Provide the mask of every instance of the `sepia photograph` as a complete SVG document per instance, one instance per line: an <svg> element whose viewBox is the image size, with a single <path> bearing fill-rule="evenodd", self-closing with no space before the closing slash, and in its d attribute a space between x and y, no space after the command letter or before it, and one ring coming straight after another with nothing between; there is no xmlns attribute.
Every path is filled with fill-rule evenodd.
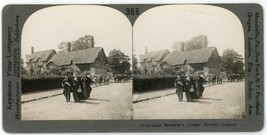
<svg viewBox="0 0 267 135"><path fill-rule="evenodd" d="M240 21L232 12L226 9L214 6L206 5L166 5L152 8L143 13L136 21L133 27L133 101L134 119L241 119L245 117L245 85L244 80L245 76L244 71L245 67L244 52L244 32Z"/></svg>
<svg viewBox="0 0 267 135"><path fill-rule="evenodd" d="M264 34L264 19L263 6L255 3L205 3L192 4L180 3L172 4L168 3L162 4L149 3L131 4L121 4L112 2L105 4L69 4L12 4L3 6L2 47L2 83L3 129L5 133L103 133L107 132L144 133L151 132L155 133L202 132L258 132L263 130L264 126Z"/></svg>
<svg viewBox="0 0 267 135"><path fill-rule="evenodd" d="M129 21L123 14L116 10L108 7L87 5L70 5L66 6L55 6L42 9L35 12L28 18L23 28L22 35L21 69L22 83L21 108L21 120L120 120L131 119L132 115L132 85L131 80L132 34L132 27Z"/></svg>

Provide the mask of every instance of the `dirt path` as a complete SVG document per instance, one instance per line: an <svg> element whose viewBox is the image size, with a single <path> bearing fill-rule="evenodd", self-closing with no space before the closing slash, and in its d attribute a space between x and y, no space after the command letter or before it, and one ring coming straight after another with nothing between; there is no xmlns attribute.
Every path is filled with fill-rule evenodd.
<svg viewBox="0 0 267 135"><path fill-rule="evenodd" d="M230 119L241 118L244 116L245 108L245 86L243 81L239 83L225 83L221 85L218 85L206 88L204 93L203 98L199 99L194 102L187 102L184 95L184 102L178 102L178 99L176 95L172 95L163 97L134 104L134 119Z"/></svg>
<svg viewBox="0 0 267 135"><path fill-rule="evenodd" d="M131 119L132 115L132 87L131 83L115 83L110 85L94 88L91 94L91 98L83 101L79 103L74 103L71 96L71 102L67 103L63 95L61 95L40 100L26 103L22 104L22 120L92 120L115 119Z"/></svg>

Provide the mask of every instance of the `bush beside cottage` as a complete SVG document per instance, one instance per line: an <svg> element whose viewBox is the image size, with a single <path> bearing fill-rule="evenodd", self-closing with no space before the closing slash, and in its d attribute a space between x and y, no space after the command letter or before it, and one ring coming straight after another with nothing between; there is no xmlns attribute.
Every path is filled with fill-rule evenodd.
<svg viewBox="0 0 267 135"><path fill-rule="evenodd" d="M23 93L34 92L47 90L52 89L62 88L61 83L64 78L63 76L44 76L38 75L40 76L23 76L21 80L22 82L22 87L21 92Z"/></svg>
<svg viewBox="0 0 267 135"><path fill-rule="evenodd" d="M135 93L149 91L153 90L157 90L169 88L174 88L174 86L173 84L176 78L176 76L174 75L150 75L152 76L136 75L138 76L133 76L133 92Z"/></svg>

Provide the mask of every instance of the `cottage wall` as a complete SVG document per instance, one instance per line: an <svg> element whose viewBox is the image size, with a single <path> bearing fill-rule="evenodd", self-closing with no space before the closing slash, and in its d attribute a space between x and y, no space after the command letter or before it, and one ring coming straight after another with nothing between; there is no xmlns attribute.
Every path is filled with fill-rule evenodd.
<svg viewBox="0 0 267 135"><path fill-rule="evenodd" d="M29 61L27 64L27 69L30 71L28 72L30 75L39 74L43 71L45 70L47 62L52 58L52 56L56 54L56 52L54 51L52 52L51 52L46 60L44 60L41 58L37 58L37 61Z"/></svg>
<svg viewBox="0 0 267 135"><path fill-rule="evenodd" d="M145 74L144 71L145 69L147 72L147 74L153 74L162 68L160 66L161 61L156 61L152 59L152 60L148 62L146 61L142 62L141 65L141 69L143 73L144 74Z"/></svg>
<svg viewBox="0 0 267 135"><path fill-rule="evenodd" d="M82 72L86 71L90 71L91 67L91 64L76 64L76 65L80 70Z"/></svg>
<svg viewBox="0 0 267 135"><path fill-rule="evenodd" d="M155 52L151 52L149 53L154 53L153 55L155 56L150 56L146 59L144 59L144 60L140 62L141 67L140 67L142 75L143 74L153 74L157 72L157 71L161 69L161 67L159 66L161 63L170 52L168 51L166 51L162 50L165 52L161 53L163 52L158 52L158 54L155 54ZM144 55L150 55L152 54L147 54L147 53Z"/></svg>
<svg viewBox="0 0 267 135"><path fill-rule="evenodd" d="M103 68L99 69L101 68L91 68L90 72L92 76L93 74L93 76L96 75L107 75L107 70Z"/></svg>
<svg viewBox="0 0 267 135"><path fill-rule="evenodd" d="M196 72L197 71L203 71L204 69L204 64L202 63L197 63L195 64L190 64L191 68Z"/></svg>
<svg viewBox="0 0 267 135"><path fill-rule="evenodd" d="M145 74L145 70L146 70L146 74L154 74L158 69L159 71L159 66L158 62L152 61L146 62L146 61L142 63L141 64L141 69L143 74Z"/></svg>
<svg viewBox="0 0 267 135"><path fill-rule="evenodd" d="M72 64L71 66L70 64L70 68L74 71L72 72L79 72L77 73L82 72L78 66L74 64Z"/></svg>
<svg viewBox="0 0 267 135"><path fill-rule="evenodd" d="M219 75L220 73L220 69L219 65L220 63L220 59L218 53L215 51L213 51L210 58L206 64L204 66L204 72L207 74L214 74Z"/></svg>
<svg viewBox="0 0 267 135"><path fill-rule="evenodd" d="M99 54L97 58L96 57L95 61L90 68L90 71L92 75L106 75L107 73L107 68L106 66L107 62L106 57L103 50L99 53Z"/></svg>

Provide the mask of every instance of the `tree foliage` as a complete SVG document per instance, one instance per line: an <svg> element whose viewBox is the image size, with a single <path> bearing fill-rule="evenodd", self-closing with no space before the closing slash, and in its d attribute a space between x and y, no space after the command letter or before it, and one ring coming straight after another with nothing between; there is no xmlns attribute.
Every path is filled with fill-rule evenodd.
<svg viewBox="0 0 267 135"><path fill-rule="evenodd" d="M133 74L141 74L141 71L138 66L138 59L137 59L135 54L133 54L132 67Z"/></svg>
<svg viewBox="0 0 267 135"><path fill-rule="evenodd" d="M21 75L26 75L27 73L27 72L24 65L24 60L21 56L21 58L20 65L21 63L20 69Z"/></svg>
<svg viewBox="0 0 267 135"><path fill-rule="evenodd" d="M179 50L183 48L183 50L188 51L193 50L200 49L204 47L207 47L208 43L208 39L206 35L199 35L195 37L194 37L191 39L187 41L183 42L176 42L172 45L172 49L177 50ZM182 46L184 47L181 47Z"/></svg>
<svg viewBox="0 0 267 135"><path fill-rule="evenodd" d="M72 51L75 51L82 50L90 48L90 46L94 46L95 42L94 41L94 37L90 35L86 35L83 37L79 38L79 39L74 41L71 43Z"/></svg>
<svg viewBox="0 0 267 135"><path fill-rule="evenodd" d="M129 56L125 55L124 53L119 50L114 49L112 50L111 50L108 57L107 56L108 61L108 65L113 73L114 74L130 74L130 70L131 64L129 63L130 59Z"/></svg>
<svg viewBox="0 0 267 135"><path fill-rule="evenodd" d="M239 54L232 49L228 49L224 50L222 58L222 62L223 62L222 64L227 74L235 73L236 74L243 74L244 72L243 70L244 64L242 55Z"/></svg>
<svg viewBox="0 0 267 135"><path fill-rule="evenodd" d="M68 42L61 42L58 46L59 51L65 51L66 50L66 46Z"/></svg>
<svg viewBox="0 0 267 135"><path fill-rule="evenodd" d="M90 35L86 35L82 37L80 37L80 38L76 40L71 42L71 51L75 51L87 49L93 46L94 46L95 42L94 41L94 37ZM66 46L68 42L62 42L58 45L58 49L61 51L65 51L66 50Z"/></svg>
<svg viewBox="0 0 267 135"><path fill-rule="evenodd" d="M207 36L203 35L198 35L200 36L194 37L190 40L185 43L186 48L184 49L188 51L190 50L193 50L200 49L207 46L208 42Z"/></svg>

